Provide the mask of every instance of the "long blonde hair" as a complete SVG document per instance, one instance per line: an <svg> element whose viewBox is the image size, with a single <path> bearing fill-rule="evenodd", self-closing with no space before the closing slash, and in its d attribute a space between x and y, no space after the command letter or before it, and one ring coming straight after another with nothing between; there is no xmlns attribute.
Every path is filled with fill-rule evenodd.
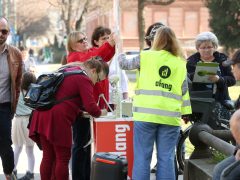
<svg viewBox="0 0 240 180"><path fill-rule="evenodd" d="M154 40L151 49L154 50L160 51L161 50L165 50L176 56L178 56L183 57L183 53L178 41L175 34L170 28L166 26L161 26L157 31L155 37L154 35Z"/></svg>
<svg viewBox="0 0 240 180"><path fill-rule="evenodd" d="M85 36L86 35L82 32L78 31L74 31L70 33L69 32L67 39L67 48L68 52L74 52L75 51L72 47L73 44L79 40L78 37L79 39L79 35L81 35Z"/></svg>

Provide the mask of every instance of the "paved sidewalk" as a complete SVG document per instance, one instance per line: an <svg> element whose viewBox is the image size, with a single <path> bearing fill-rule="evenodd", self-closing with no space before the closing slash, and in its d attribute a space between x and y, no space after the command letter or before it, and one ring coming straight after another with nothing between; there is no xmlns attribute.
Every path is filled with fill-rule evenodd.
<svg viewBox="0 0 240 180"><path fill-rule="evenodd" d="M28 164L27 160L27 156L25 151L25 147L24 146L20 155L17 168L18 172L18 178L19 178L25 175ZM35 180L40 180L39 169L42 156L42 150L41 152L35 144L34 148L35 162L34 174L35 172ZM5 180L3 173L2 166L0 163L0 180Z"/></svg>
<svg viewBox="0 0 240 180"><path fill-rule="evenodd" d="M25 152L25 148L23 148L22 152L21 152L17 168L18 172L18 178L22 177L26 173L27 165L27 157ZM35 144L34 148L35 160L35 166L34 170L35 176L34 180L40 180L40 178L39 169L42 156L42 150L41 152ZM2 169L1 162L0 165L0 180L5 180ZM151 176L150 180L156 180L155 174L151 174ZM154 157L153 158L152 166L155 165L156 161ZM181 175L178 180L183 180L183 176Z"/></svg>

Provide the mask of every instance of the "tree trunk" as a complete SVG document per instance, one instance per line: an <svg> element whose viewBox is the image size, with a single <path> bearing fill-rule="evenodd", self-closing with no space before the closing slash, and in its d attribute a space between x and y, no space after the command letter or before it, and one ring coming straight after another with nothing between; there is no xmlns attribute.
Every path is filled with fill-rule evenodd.
<svg viewBox="0 0 240 180"><path fill-rule="evenodd" d="M90 0L86 0L83 11L82 12L82 13L79 18L76 22L75 27L76 30L80 30L83 19L83 17L87 11L89 3Z"/></svg>
<svg viewBox="0 0 240 180"><path fill-rule="evenodd" d="M72 21L71 17L72 7L72 0L68 0L67 13L68 11L67 18L67 22L66 26L67 34L69 34L72 29L71 25Z"/></svg>
<svg viewBox="0 0 240 180"><path fill-rule="evenodd" d="M153 4L156 5L168 5L174 2L176 0L138 0L138 28L139 38L139 42L140 50L143 49L144 45L144 40L145 32L144 34L145 26L145 19L143 15L144 13L144 6L147 5Z"/></svg>

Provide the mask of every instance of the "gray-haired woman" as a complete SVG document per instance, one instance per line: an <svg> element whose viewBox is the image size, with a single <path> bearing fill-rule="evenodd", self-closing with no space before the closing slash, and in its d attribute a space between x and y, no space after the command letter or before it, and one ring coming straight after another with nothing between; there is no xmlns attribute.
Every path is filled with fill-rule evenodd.
<svg viewBox="0 0 240 180"><path fill-rule="evenodd" d="M218 71L216 75L209 75L208 79L209 79L211 83L201 83L193 82L192 85L192 91L197 91L212 90L214 99L219 102L218 106L220 106L220 107L216 109L221 109L221 116L225 118L230 118L228 111L222 106L224 105L226 100L230 100L229 94L228 91L228 87L233 86L236 82L232 72L231 71L231 67L227 67L223 65L223 62L227 60L228 58L226 55L217 51L218 45L218 40L215 34L211 32L203 32L198 35L197 36L195 40L195 44L197 52L189 57L188 60L187 65L187 69L189 76L190 79L193 80L194 75L196 68L197 63L200 62L215 62L219 64L219 66Z"/></svg>

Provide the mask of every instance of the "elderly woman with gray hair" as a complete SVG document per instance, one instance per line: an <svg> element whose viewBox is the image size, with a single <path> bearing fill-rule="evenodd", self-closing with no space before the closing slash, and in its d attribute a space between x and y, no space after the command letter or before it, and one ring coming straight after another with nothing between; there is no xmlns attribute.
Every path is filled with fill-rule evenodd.
<svg viewBox="0 0 240 180"><path fill-rule="evenodd" d="M187 67L188 74L190 79L193 80L194 75L196 68L197 62L215 62L219 64L218 70L216 75L209 75L208 79L209 79L211 83L201 83L193 82L191 91L199 91L210 90L212 91L212 95L218 103L218 107L217 110L221 112L220 116L226 119L230 118L229 114L227 109L223 106L226 105L226 100L230 100L228 91L228 87L233 86L236 82L232 72L230 66L224 66L222 63L228 59L226 55L217 51L218 45L218 40L216 36L211 32L204 32L197 35L195 41L195 45L198 52L192 55L188 58Z"/></svg>

